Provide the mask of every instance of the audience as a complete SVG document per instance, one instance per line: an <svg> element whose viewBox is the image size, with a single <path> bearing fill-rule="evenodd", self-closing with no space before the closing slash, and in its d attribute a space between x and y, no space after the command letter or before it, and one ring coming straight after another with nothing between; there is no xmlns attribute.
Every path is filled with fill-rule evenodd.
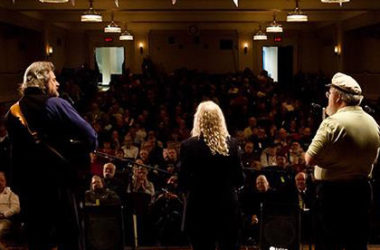
<svg viewBox="0 0 380 250"><path fill-rule="evenodd" d="M118 78L113 78L109 90L96 92L88 98L87 110L83 110L96 129L99 135L99 151L149 166L149 169L134 166L129 178L119 178L111 177L115 169L126 172L129 163L122 161L112 162L115 166L103 173L105 186L114 191L123 199L134 196L129 194L145 193L151 197L152 207L160 207L173 197L176 202L178 197L175 182L179 167L178 163L180 142L189 136L194 110L200 101L209 99L219 103L224 112L233 136L237 138L242 150L242 160L247 177L247 184L241 192L245 193L250 189L256 201L261 199L261 189L270 182L272 187L268 188L268 197L284 197L279 202L290 196L295 174L304 169L303 152L311 142L313 131L317 130L314 124L315 117L308 106L309 99L304 100L303 96L309 89L305 87L301 90L297 89L296 94L289 94L293 89L288 90L273 82L266 71L262 71L257 77L249 70L233 74L213 75L180 69L170 75L157 71L147 73L143 75L128 75ZM99 167L108 162L98 156L92 164L92 174L99 174ZM250 188L256 181L256 177L263 174L267 177L258 178L257 187ZM297 84L302 85L303 78L299 77ZM122 190L120 183L125 183L126 188ZM116 179L123 182L115 184ZM125 205L134 206L133 202ZM143 213L150 213L148 208ZM312 93L317 92L314 87ZM83 103L80 107L87 107ZM75 84L74 78L71 84ZM153 222L158 218L152 218Z"/></svg>
<svg viewBox="0 0 380 250"><path fill-rule="evenodd" d="M20 213L20 207L19 198L17 194L13 193L9 187L8 188L6 178L4 172L0 172L0 239L2 239L11 230L13 221L12 222L12 217L17 214Z"/></svg>

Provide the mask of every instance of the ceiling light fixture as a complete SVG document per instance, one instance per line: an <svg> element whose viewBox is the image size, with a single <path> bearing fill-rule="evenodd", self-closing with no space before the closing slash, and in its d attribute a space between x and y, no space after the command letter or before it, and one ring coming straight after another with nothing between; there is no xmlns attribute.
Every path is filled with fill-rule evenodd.
<svg viewBox="0 0 380 250"><path fill-rule="evenodd" d="M176 4L176 0L171 0L173 6L174 5Z"/></svg>
<svg viewBox="0 0 380 250"><path fill-rule="evenodd" d="M267 40L267 35L261 30L261 26L259 26L259 29L257 33L253 36L253 40L258 40L256 41L263 40Z"/></svg>
<svg viewBox="0 0 380 250"><path fill-rule="evenodd" d="M238 0L233 0L234 3L236 7L238 7L238 3L239 5Z"/></svg>
<svg viewBox="0 0 380 250"><path fill-rule="evenodd" d="M104 32L107 33L121 33L121 29L114 21L114 14L112 11L111 16L111 23L104 28Z"/></svg>
<svg viewBox="0 0 380 250"><path fill-rule="evenodd" d="M134 38L132 34L128 31L127 26L128 25L124 24L124 30L119 37L119 40L127 41L131 41L135 39Z"/></svg>
<svg viewBox="0 0 380 250"><path fill-rule="evenodd" d="M131 41L135 39L134 38L132 34L129 34L131 33L127 30L123 31L125 32L122 32L119 38L119 40Z"/></svg>
<svg viewBox="0 0 380 250"><path fill-rule="evenodd" d="M90 5L89 10L83 13L81 17L81 22L102 22L102 16L93 9L93 0L89 0Z"/></svg>
<svg viewBox="0 0 380 250"><path fill-rule="evenodd" d="M271 24L266 28L266 32L269 33L279 33L283 32L283 29L281 25L276 22L276 16L274 12L273 16L273 20Z"/></svg>
<svg viewBox="0 0 380 250"><path fill-rule="evenodd" d="M339 3L340 5L341 7L343 3L351 2L349 1L351 0L321 0L322 3Z"/></svg>
<svg viewBox="0 0 380 250"><path fill-rule="evenodd" d="M39 0L40 2L45 3L66 3L70 1L68 0Z"/></svg>
<svg viewBox="0 0 380 250"><path fill-rule="evenodd" d="M308 16L301 11L299 7L298 0L295 0L296 4L296 6L295 10L289 13L288 12L287 18L287 22L307 22L308 20Z"/></svg>

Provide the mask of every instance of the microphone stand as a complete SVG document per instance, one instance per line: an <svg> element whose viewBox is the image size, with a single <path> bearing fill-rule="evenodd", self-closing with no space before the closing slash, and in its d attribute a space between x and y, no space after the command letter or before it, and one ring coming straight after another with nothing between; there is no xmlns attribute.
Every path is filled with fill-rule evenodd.
<svg viewBox="0 0 380 250"><path fill-rule="evenodd" d="M170 173L168 171L157 168L143 164L137 163L132 160L124 158L122 158L105 153L97 151L94 152L94 153L99 156L106 159L113 160L113 161L115 160L128 163L128 165L131 169L132 168L131 165L135 165L149 169L153 171L161 172L161 173L170 175Z"/></svg>

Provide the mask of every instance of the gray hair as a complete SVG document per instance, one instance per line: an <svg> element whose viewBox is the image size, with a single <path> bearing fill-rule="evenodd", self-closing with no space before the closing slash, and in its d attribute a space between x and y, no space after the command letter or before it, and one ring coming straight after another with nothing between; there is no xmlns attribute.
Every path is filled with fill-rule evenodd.
<svg viewBox="0 0 380 250"><path fill-rule="evenodd" d="M20 87L20 92L23 96L26 88L31 87L36 87L42 90L42 91L45 95L47 92L47 84L50 79L49 73L50 71L54 71L54 66L51 62L45 61L38 61L33 63L26 69L26 70L24 74L23 82Z"/></svg>
<svg viewBox="0 0 380 250"><path fill-rule="evenodd" d="M363 95L347 93L348 92L344 92L336 88L334 88L334 89L339 96L340 96L342 101L346 103L347 106L355 106L360 105L363 99Z"/></svg>

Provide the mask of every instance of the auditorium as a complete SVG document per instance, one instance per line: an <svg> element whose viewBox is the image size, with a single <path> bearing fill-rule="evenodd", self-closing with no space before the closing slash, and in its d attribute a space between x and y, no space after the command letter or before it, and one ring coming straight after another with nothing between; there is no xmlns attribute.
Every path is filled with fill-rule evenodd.
<svg viewBox="0 0 380 250"><path fill-rule="evenodd" d="M380 167L377 160L380 149L380 0L0 0L0 249L19 250L191 250L249 250L253 249L274 250L351 250L380 249Z"/></svg>

